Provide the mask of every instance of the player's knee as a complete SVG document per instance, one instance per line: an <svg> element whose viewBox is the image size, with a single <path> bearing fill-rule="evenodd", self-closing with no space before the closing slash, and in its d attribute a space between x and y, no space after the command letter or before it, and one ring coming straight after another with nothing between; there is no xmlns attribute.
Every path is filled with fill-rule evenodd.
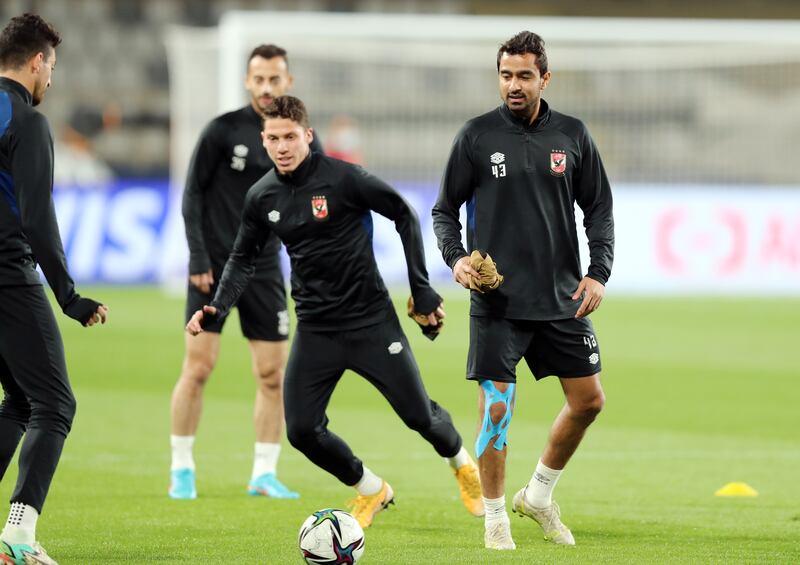
<svg viewBox="0 0 800 565"><path fill-rule="evenodd" d="M316 440L319 435L325 431L325 424L319 424L300 411L286 411L285 417L286 433L290 443L295 447L299 449L301 445L305 445Z"/></svg>
<svg viewBox="0 0 800 565"><path fill-rule="evenodd" d="M186 359L184 363L182 378L187 381L196 386L202 386L206 384L214 368L214 361L209 357L197 357Z"/></svg>
<svg viewBox="0 0 800 565"><path fill-rule="evenodd" d="M594 398L590 404L590 409L596 417L604 408L606 399L603 392L599 392Z"/></svg>
<svg viewBox="0 0 800 565"><path fill-rule="evenodd" d="M501 402L496 402L490 405L489 412L489 416L492 423L496 425L500 423L506 415L509 409L509 408L505 401L499 401Z"/></svg>
<svg viewBox="0 0 800 565"><path fill-rule="evenodd" d="M28 426L31 429L52 430L65 436L69 434L74 420L77 408L77 401L71 392L67 395L53 395L41 400L35 400L31 402Z"/></svg>
<svg viewBox="0 0 800 565"><path fill-rule="evenodd" d="M258 386L268 392L279 393L281 389L283 378L283 367L279 364L271 364L262 364L255 369Z"/></svg>
<svg viewBox="0 0 800 565"><path fill-rule="evenodd" d="M75 417L77 409L77 401L74 395L71 394L68 398L63 401L60 407L59 411L65 423L67 423L71 427L73 421Z"/></svg>
<svg viewBox="0 0 800 565"><path fill-rule="evenodd" d="M316 427L305 422L290 419L286 419L286 428L287 438L292 446L301 451L302 451L311 444L315 443L319 432Z"/></svg>
<svg viewBox="0 0 800 565"><path fill-rule="evenodd" d="M299 429L291 425L287 422L286 426L286 430L287 438L289 442L293 447L297 449L301 449L300 446L303 442L303 437Z"/></svg>
<svg viewBox="0 0 800 565"><path fill-rule="evenodd" d="M448 411L441 406L435 401L431 400L430 402L431 412L432 421L433 421L432 425L435 425L437 423L444 423L448 425L453 425L452 418Z"/></svg>
<svg viewBox="0 0 800 565"><path fill-rule="evenodd" d="M77 409L77 402L73 394L70 397L59 403L58 409L54 416L55 423L54 428L61 431L65 435L70 433Z"/></svg>
<svg viewBox="0 0 800 565"><path fill-rule="evenodd" d="M27 399L24 395L14 395L6 394L0 406L0 415L5 419L15 422L27 427L31 417L31 406Z"/></svg>
<svg viewBox="0 0 800 565"><path fill-rule="evenodd" d="M605 404L605 394L601 391L600 391L588 397L584 398L573 408L578 414L580 418L588 422L592 422L600 413L603 409Z"/></svg>
<svg viewBox="0 0 800 565"><path fill-rule="evenodd" d="M404 423L411 429L415 431L420 432L427 430L432 426L432 417L430 413L426 411L422 412L415 412L404 416L403 419Z"/></svg>

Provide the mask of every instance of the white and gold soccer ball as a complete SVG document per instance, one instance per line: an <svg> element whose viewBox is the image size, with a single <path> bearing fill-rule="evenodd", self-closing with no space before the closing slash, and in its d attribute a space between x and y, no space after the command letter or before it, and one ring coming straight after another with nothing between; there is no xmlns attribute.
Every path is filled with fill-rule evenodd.
<svg viewBox="0 0 800 565"><path fill-rule="evenodd" d="M346 511L328 508L316 511L305 520L300 529L298 539L299 549L304 560L310 564L355 565L364 553L365 543L364 531L354 517Z"/></svg>

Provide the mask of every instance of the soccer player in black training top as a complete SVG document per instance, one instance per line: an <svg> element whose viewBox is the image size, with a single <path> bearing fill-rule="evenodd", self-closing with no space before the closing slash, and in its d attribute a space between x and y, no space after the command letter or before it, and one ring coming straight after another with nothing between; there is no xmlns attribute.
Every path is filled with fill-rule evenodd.
<svg viewBox="0 0 800 565"><path fill-rule="evenodd" d="M0 409L0 479L4 475L23 435L17 484L11 498L10 514L0 537L0 558L1 562L54 564L36 541L35 528L75 413L76 403L68 379L62 340L36 268L39 263L63 313L87 327L106 320L107 307L77 294L68 272L52 199L53 159L53 142L47 119L33 107L40 103L49 87L56 62L55 47L62 42L57 32L39 16L26 14L12 19L0 34L0 375L4 396Z"/></svg>
<svg viewBox="0 0 800 565"><path fill-rule="evenodd" d="M583 122L552 110L540 96L551 79L542 38L526 30L502 44L496 57L502 105L467 122L455 139L433 214L435 231L445 262L453 269L455 280L468 289L471 277L478 277L462 244L458 209L466 202L468 249L490 254L506 279L498 289L486 293L472 292L467 379L478 380L482 422L476 446L485 506L485 547L496 549L514 549L504 498L506 435L513 407L516 365L524 358L537 380L552 374L559 377L567 402L553 424L548 442L529 483L513 496L513 511L532 518L543 527L546 539L557 544L575 544L570 530L560 522L559 509L550 496L560 474L605 402L599 378L601 360L592 324L586 316L598 308L611 270L614 242L611 191L600 157ZM575 201L583 211L591 258L586 275L582 277L574 213Z"/></svg>
<svg viewBox="0 0 800 565"><path fill-rule="evenodd" d="M186 307L186 321L197 310L209 302L235 239L247 190L274 167L261 145L262 112L272 100L288 91L294 82L288 68L286 51L274 45L261 45L253 49L248 59L245 86L251 98L247 106L216 118L205 129L196 147L190 166L183 199L183 212L190 255L188 295ZM256 272L238 304L242 334L249 340L257 386L254 412L255 456L248 492L252 495L264 495L279 498L296 498L298 494L291 491L278 480L276 472L283 419L281 391L289 328L284 282L279 263L279 241L273 236L263 247L256 263ZM171 411L171 440L172 452L170 496L179 499L196 498L195 466L192 449L201 414L203 389L218 358L220 336L226 318L220 317L201 338L186 340L182 371L173 393ZM313 150L323 151L316 141Z"/></svg>
<svg viewBox="0 0 800 565"><path fill-rule="evenodd" d="M313 135L303 103L295 97L282 96L265 110L264 145L276 167L248 191L240 230L213 301L193 316L186 329L194 336L215 319L226 314L239 297L256 268L255 260L275 234L285 245L292 263L292 295L296 304L298 326L287 366L284 395L288 439L310 460L358 491L352 511L363 528L371 525L374 515L394 499L390 485L361 463L344 441L327 429L326 408L335 387L346 368L355 371L372 383L386 398L407 426L419 432L453 466L465 506L476 516L483 513L476 465L467 453L447 411L428 397L408 342L402 330L375 261L372 245L372 210L394 221L403 243L414 305L435 326L444 315L440 297L429 285L418 218L407 202L387 184L356 166L308 150Z"/></svg>

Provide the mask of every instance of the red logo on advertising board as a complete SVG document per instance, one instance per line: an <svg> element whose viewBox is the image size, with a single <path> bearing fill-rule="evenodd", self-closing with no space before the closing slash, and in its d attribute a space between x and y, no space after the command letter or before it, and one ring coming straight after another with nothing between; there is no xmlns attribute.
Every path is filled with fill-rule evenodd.
<svg viewBox="0 0 800 565"><path fill-rule="evenodd" d="M719 275L729 276L739 273L744 269L747 258L748 232L745 214L738 210L722 208L703 215L682 207L675 207L661 212L657 220L655 246L656 258L660 267L671 275L687 275L694 271L711 268Z"/></svg>
<svg viewBox="0 0 800 565"><path fill-rule="evenodd" d="M311 200L312 210L313 216L318 220L324 220L328 218L328 208L326 196L322 195L323 196L313 196Z"/></svg>
<svg viewBox="0 0 800 565"><path fill-rule="evenodd" d="M566 168L566 153L562 151L555 151L551 151L550 158L550 172L557 176L563 176L565 172Z"/></svg>

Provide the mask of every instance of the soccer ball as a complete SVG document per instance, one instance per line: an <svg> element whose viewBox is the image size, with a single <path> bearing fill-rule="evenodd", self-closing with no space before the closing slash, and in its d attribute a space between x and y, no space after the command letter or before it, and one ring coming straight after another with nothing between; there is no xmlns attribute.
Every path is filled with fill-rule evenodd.
<svg viewBox="0 0 800 565"><path fill-rule="evenodd" d="M349 565L355 564L363 554L365 545L365 539L363 530L355 518L347 512L337 509L323 509L313 513L304 522L299 530L298 543L302 556L306 563L312 564Z"/></svg>

